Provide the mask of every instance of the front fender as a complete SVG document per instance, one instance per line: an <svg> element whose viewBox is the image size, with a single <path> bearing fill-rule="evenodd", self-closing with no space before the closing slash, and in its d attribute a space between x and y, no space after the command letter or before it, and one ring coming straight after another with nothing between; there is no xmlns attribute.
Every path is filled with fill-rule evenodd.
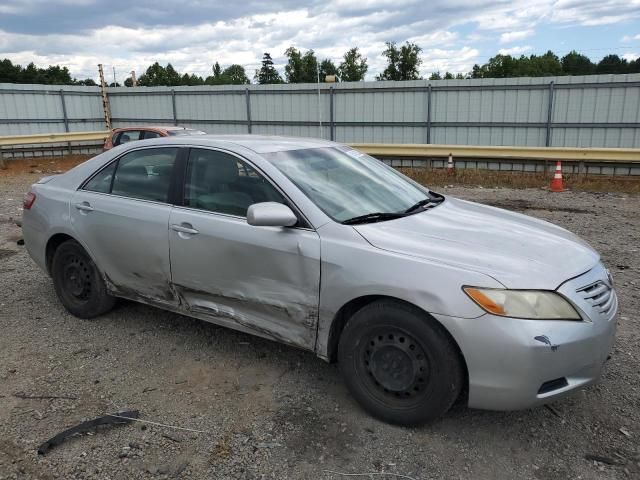
<svg viewBox="0 0 640 480"><path fill-rule="evenodd" d="M420 258L408 256L379 249L366 242L354 229L332 222L320 228L322 260L321 272L320 313L316 351L319 356L326 358L331 327L338 311L351 300L361 297L375 295L396 298L414 305L428 313L465 318L476 318L484 314L483 310L468 298L460 288L466 284L492 288L502 288L501 284L488 275Z"/></svg>

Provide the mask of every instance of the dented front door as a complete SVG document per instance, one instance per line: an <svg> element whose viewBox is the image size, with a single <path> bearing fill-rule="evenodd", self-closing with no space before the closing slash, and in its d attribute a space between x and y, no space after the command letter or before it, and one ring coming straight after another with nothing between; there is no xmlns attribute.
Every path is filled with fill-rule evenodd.
<svg viewBox="0 0 640 480"><path fill-rule="evenodd" d="M320 270L320 242L317 233L309 229L272 227L258 227L247 224L244 217L220 214L186 207L173 207L169 221L170 255L173 286L188 312L200 318L210 319L218 323L309 349L314 346L318 313Z"/></svg>

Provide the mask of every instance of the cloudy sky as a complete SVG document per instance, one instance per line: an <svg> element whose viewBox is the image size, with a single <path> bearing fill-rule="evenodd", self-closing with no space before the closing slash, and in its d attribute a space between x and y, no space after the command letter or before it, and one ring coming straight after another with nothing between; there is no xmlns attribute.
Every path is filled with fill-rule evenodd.
<svg viewBox="0 0 640 480"><path fill-rule="evenodd" d="M103 63L110 74L114 65L120 83L132 69L140 75L152 62L171 63L179 70L206 76L216 60L222 65L241 63L252 74L265 50L271 53L277 65L282 69L284 49L292 45L302 49L314 49L320 58L330 58L338 63L346 49L358 45L371 65L366 79L371 79L384 68L384 41L415 41L423 50L422 75L436 71L468 72L474 63L483 63L498 52L516 54L544 53L548 48L561 55L575 48L598 61L605 53L615 53L630 59L640 56L640 0L257 0L0 0L0 57L25 65L32 61L40 66L55 64L66 65L77 78L97 77L96 64Z"/></svg>

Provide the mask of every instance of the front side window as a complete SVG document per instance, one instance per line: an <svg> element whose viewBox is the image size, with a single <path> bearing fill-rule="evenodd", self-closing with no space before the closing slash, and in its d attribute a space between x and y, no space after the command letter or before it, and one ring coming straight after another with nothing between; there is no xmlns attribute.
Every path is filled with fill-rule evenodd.
<svg viewBox="0 0 640 480"><path fill-rule="evenodd" d="M247 208L254 203L267 202L285 203L283 196L261 175L250 165L234 156L221 151L193 148L190 152L187 171L185 189L185 205L191 207L218 213L246 217Z"/></svg>
<svg viewBox="0 0 640 480"><path fill-rule="evenodd" d="M325 147L319 148L281 151L262 155L293 182L306 196L335 221L341 222L365 215L377 213L396 214L401 215L428 195L428 191L412 183L378 160L347 147Z"/></svg>
<svg viewBox="0 0 640 480"><path fill-rule="evenodd" d="M146 200L156 201L165 203L169 201L169 191L172 173L178 148L154 148L133 151L124 155L90 179L83 188L87 190L102 193L110 193L116 195Z"/></svg>

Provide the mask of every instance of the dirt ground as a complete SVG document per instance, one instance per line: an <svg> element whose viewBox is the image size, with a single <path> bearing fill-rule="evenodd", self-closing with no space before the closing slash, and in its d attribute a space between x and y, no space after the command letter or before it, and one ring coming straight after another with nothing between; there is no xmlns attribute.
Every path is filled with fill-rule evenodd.
<svg viewBox="0 0 640 480"><path fill-rule="evenodd" d="M438 189L443 193L519 211L557 223L582 236L600 251L615 278L621 306L617 341L600 383L544 408L508 413L470 410L460 405L434 424L414 429L395 427L377 421L363 412L346 391L335 365L328 365L310 353L131 302L122 302L116 309L98 320L84 321L68 315L57 300L50 279L36 267L18 241L22 233L13 221L20 218L22 195L45 171L0 174L0 478L122 479L143 478L280 479L403 478L424 479L609 479L640 478L640 253L640 196L621 193L550 193L537 189L520 190L459 187ZM142 420L195 430L177 430L146 422L105 428L70 439L43 456L35 453L40 443L76 423L112 412L137 409ZM348 478L342 474L376 473Z"/></svg>

